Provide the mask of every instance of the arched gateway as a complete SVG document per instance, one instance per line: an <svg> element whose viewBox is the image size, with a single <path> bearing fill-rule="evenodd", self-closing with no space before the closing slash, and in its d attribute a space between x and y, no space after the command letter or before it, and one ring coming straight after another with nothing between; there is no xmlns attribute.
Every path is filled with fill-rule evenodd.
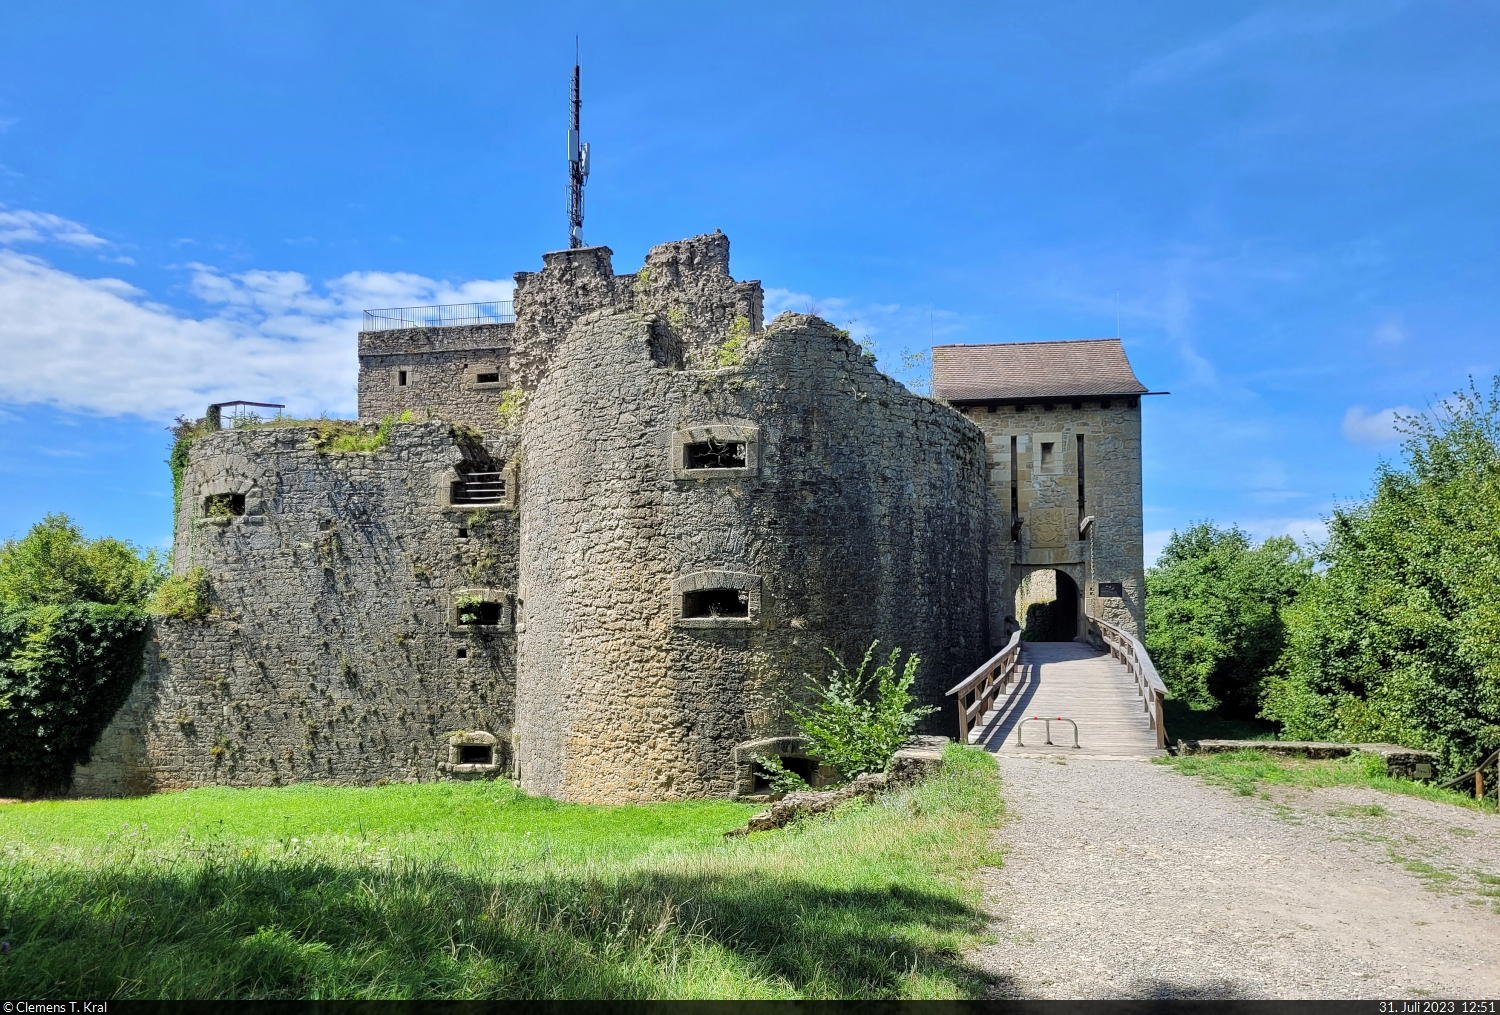
<svg viewBox="0 0 1500 1015"><path fill-rule="evenodd" d="M1139 637L1143 630L1144 572L1141 479L1141 396L1148 393L1134 374L1118 338L1092 340L937 346L933 350L933 395L960 410L985 432L991 522L989 532L991 640L1000 645L1025 618L1010 612L1021 583L1032 571L1054 571L1078 587L1080 612L1109 621Z"/></svg>

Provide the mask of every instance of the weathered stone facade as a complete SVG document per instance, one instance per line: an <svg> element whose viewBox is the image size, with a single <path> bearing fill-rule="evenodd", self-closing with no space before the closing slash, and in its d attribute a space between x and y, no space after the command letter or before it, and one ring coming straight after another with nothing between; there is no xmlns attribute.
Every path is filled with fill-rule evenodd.
<svg viewBox="0 0 1500 1015"><path fill-rule="evenodd" d="M317 426L266 426L209 433L194 440L177 519L176 569L204 568L216 608L206 621L159 620L142 679L76 779L76 793L114 794L211 784L267 785L310 780L348 784L514 775L525 789L571 800L612 801L743 795L757 788L748 758L758 744L798 744L786 707L809 691L805 674L828 671L827 649L855 664L873 639L920 655L918 696L941 709L927 728L946 733L956 723L946 690L1000 646L1018 578L1028 566L1072 569L1082 586L1106 574L1129 591L1103 615L1139 622L1140 567L1139 404L958 409L912 392L879 372L844 332L814 317L786 313L764 327L760 285L730 276L728 239L718 233L654 247L639 273L615 276L607 247L546 253L541 272L516 274L515 323L361 334L359 411L367 433L410 410L375 451L335 451ZM1096 530L1080 541L1071 457L1081 434ZM1024 523L1013 542L1009 514L1012 437ZM524 411L501 418L495 412L507 388L525 392Z"/></svg>
<svg viewBox="0 0 1500 1015"><path fill-rule="evenodd" d="M510 367L513 323L363 332L359 337L359 384L358 415L364 421L399 416L404 412L431 413L488 431L494 427L495 411L504 390L511 384Z"/></svg>
<svg viewBox="0 0 1500 1015"><path fill-rule="evenodd" d="M944 691L986 654L983 453L980 435L949 408L916 396L874 369L846 334L815 318L786 314L742 345L743 362L715 370L680 369L662 353L658 316L627 309L590 314L568 335L531 403L523 432L521 567L524 617L517 702L518 772L523 786L578 800L652 799L663 795L728 796L741 782L732 753L737 744L786 732L785 697L800 690L803 673L826 670L825 646L854 663L872 639L913 651L924 660L918 687L924 703L945 705ZM684 469L672 451L720 426L757 447L743 468ZM699 589L745 592L744 616L692 617L684 604Z"/></svg>
<svg viewBox="0 0 1500 1015"><path fill-rule="evenodd" d="M208 621L157 620L144 675L101 742L95 762L79 769L74 788L79 793L134 792L209 784L266 785L309 780L356 782L434 778L452 732L483 729L509 740L515 693L513 597L517 581L515 512L447 508L443 496L454 465L511 454L513 437L474 447L457 444L446 421L396 426L386 447L371 453L324 453L314 447L317 430L307 427L225 430L197 438L183 485L173 556L178 570L201 566L209 578L215 612ZM457 624L454 600L460 590L482 590L501 603L496 625ZM243 515L205 517L208 497L242 495ZM508 772L503 745L493 762Z"/></svg>
<svg viewBox="0 0 1500 1015"><path fill-rule="evenodd" d="M1144 562L1139 397L1069 401L965 405L961 411L984 431L991 502L989 593L994 604L1013 604L1018 586L1027 573L1052 569L1070 575L1082 597L1078 616L1096 616L1138 635L1144 631ZM1019 620L1007 610L992 612L992 640L1008 635L1007 622ZM1099 583L1119 583L1121 596L1099 597ZM1012 483L1019 526L1014 533L1011 521ZM1082 506L1079 497L1079 448L1083 466ZM1080 522L1092 518L1087 532L1080 535ZM1044 461L1044 444L1053 448Z"/></svg>

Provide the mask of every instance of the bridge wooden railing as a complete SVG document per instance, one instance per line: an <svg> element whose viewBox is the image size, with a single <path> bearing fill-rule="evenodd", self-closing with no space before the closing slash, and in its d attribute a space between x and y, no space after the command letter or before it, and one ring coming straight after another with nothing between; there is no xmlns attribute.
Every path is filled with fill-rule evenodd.
<svg viewBox="0 0 1500 1015"><path fill-rule="evenodd" d="M1020 631L1016 631L1002 650L984 663L968 677L946 693L950 696L957 696L959 719L959 744L967 744L969 733L993 705L995 699L1004 689L1018 667L1020 656Z"/></svg>
<svg viewBox="0 0 1500 1015"><path fill-rule="evenodd" d="M1109 654L1124 664L1136 682L1152 727L1156 732L1158 748L1165 749L1167 742L1164 724L1163 703L1167 690L1145 648L1137 638L1117 626L1098 618L1086 617L1090 635L1097 637Z"/></svg>

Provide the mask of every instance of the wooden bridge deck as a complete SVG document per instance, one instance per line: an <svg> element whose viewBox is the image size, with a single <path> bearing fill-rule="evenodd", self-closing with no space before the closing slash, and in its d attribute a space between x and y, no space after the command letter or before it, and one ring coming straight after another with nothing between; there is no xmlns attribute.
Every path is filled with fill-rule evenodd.
<svg viewBox="0 0 1500 1015"><path fill-rule="evenodd" d="M1161 754L1141 694L1125 666L1108 655L1079 642L1027 642L1022 644L1021 675L1012 688L970 733L970 742L998 753L1071 756L1151 757ZM1080 749L1072 749L1072 728L1065 722L1051 722L1053 747L1045 746L1044 723L1026 722L1022 734L1024 746L1016 745L1016 728L1024 718L1035 715L1070 718L1078 724Z"/></svg>

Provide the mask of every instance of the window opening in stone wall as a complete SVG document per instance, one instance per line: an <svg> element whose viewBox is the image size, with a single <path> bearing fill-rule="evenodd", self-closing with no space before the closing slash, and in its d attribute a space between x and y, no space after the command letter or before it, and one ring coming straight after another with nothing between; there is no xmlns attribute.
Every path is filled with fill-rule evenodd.
<svg viewBox="0 0 1500 1015"><path fill-rule="evenodd" d="M1071 408L1076 411L1082 409L1082 402L1076 401L1071 404Z"/></svg>
<svg viewBox="0 0 1500 1015"><path fill-rule="evenodd" d="M482 384L495 383L499 383L499 372L492 373L480 373L476 375L476 382Z"/></svg>
<svg viewBox="0 0 1500 1015"><path fill-rule="evenodd" d="M461 659L465 659L467 656L467 648L458 648L456 651L456 658Z"/></svg>
<svg viewBox="0 0 1500 1015"><path fill-rule="evenodd" d="M398 386L407 386L408 380L407 371L403 370L398 372Z"/></svg>
<svg viewBox="0 0 1500 1015"><path fill-rule="evenodd" d="M1052 442L1043 442L1040 444L1041 452L1041 466L1045 469L1053 467L1055 457L1055 444Z"/></svg>
<svg viewBox="0 0 1500 1015"><path fill-rule="evenodd" d="M492 765L494 761L494 749L492 745L457 745L458 764Z"/></svg>
<svg viewBox="0 0 1500 1015"><path fill-rule="evenodd" d="M683 593L682 618L749 618L749 594L747 590L733 589L703 589Z"/></svg>
<svg viewBox="0 0 1500 1015"><path fill-rule="evenodd" d="M1049 402L1043 404L1044 411L1050 412L1054 410L1054 404Z"/></svg>
<svg viewBox="0 0 1500 1015"><path fill-rule="evenodd" d="M1100 402L1100 410L1106 410L1110 409L1112 404L1109 399L1105 399Z"/></svg>
<svg viewBox="0 0 1500 1015"><path fill-rule="evenodd" d="M1077 500L1078 516L1081 521L1085 516L1085 476L1084 453L1084 435L1079 433L1076 437L1077 465Z"/></svg>
<svg viewBox="0 0 1500 1015"><path fill-rule="evenodd" d="M474 601L461 601L457 607L457 615L458 623L462 625L471 625L492 626L499 625L501 621L501 604L496 602Z"/></svg>
<svg viewBox="0 0 1500 1015"><path fill-rule="evenodd" d="M784 769L799 776L811 786L820 765L812 758L782 755L778 759ZM754 782L752 791L756 793L768 792L771 788L770 781L759 765L754 765Z"/></svg>
<svg viewBox="0 0 1500 1015"><path fill-rule="evenodd" d="M210 495L204 499L204 515L211 518L226 518L240 516L245 513L245 496L241 494L226 493Z"/></svg>
<svg viewBox="0 0 1500 1015"><path fill-rule="evenodd" d="M451 484L450 503L457 505L500 504L506 497L506 480L503 472L494 471L478 472L460 472L460 478Z"/></svg>
<svg viewBox="0 0 1500 1015"><path fill-rule="evenodd" d="M1011 498L1011 536L1012 542L1018 540L1021 526L1019 511L1018 448L1018 439L1015 435L1010 440L1010 476Z"/></svg>
<svg viewBox="0 0 1500 1015"><path fill-rule="evenodd" d="M746 446L745 442L719 441L710 439L704 442L684 444L683 468L688 469L742 468L746 467Z"/></svg>

